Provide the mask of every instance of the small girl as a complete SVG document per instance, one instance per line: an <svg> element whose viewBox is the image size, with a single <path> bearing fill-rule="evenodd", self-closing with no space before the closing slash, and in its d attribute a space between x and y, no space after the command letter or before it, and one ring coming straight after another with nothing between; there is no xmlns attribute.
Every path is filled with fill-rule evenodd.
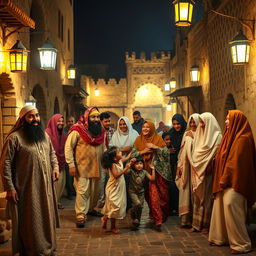
<svg viewBox="0 0 256 256"><path fill-rule="evenodd" d="M132 166L129 170L130 180L128 192L132 201L131 215L133 227L134 230L136 230L140 224L140 222L144 201L144 190L146 176L151 181L155 180L155 169L153 165L150 165L151 171L152 169L152 174L150 174L145 170L144 169L144 163L143 159L140 155L139 157L135 158L132 159Z"/></svg>
<svg viewBox="0 0 256 256"><path fill-rule="evenodd" d="M126 158L122 158L122 153L117 147L113 146L103 153L102 160L102 164L103 168L109 170L109 178L106 187L106 197L105 204L101 212L105 215L101 218L102 224L102 228L105 229L107 228L107 222L109 218L111 222L111 231L115 234L120 233L120 230L116 228L116 219L123 219L126 215L126 188L124 176L123 174L126 173L131 165L131 162L127 163L123 170L123 162L127 161L130 157L130 153Z"/></svg>

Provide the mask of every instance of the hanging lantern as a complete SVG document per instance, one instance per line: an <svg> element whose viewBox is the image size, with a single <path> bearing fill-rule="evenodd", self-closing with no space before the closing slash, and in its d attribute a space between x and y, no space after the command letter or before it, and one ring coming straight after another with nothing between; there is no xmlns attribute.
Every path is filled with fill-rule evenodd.
<svg viewBox="0 0 256 256"><path fill-rule="evenodd" d="M243 33L241 30L234 39L230 42L229 42L231 49L231 51L232 61L234 65L240 65L247 64L249 61L250 47L250 43L248 39Z"/></svg>
<svg viewBox="0 0 256 256"><path fill-rule="evenodd" d="M69 65L68 70L67 68L67 73L68 79L70 79L74 80L76 77L76 69L74 65Z"/></svg>
<svg viewBox="0 0 256 256"><path fill-rule="evenodd" d="M36 107L36 102L37 102L35 98L31 95L30 95L28 99L25 101L25 105L27 106L28 105L32 105L30 106Z"/></svg>
<svg viewBox="0 0 256 256"><path fill-rule="evenodd" d="M200 79L200 75L199 66L197 65L195 65L191 67L190 73L190 77L192 82L198 82Z"/></svg>
<svg viewBox="0 0 256 256"><path fill-rule="evenodd" d="M100 94L100 92L98 88L96 88L94 92L95 96L99 96Z"/></svg>
<svg viewBox="0 0 256 256"><path fill-rule="evenodd" d="M41 66L40 68L44 70L55 70L56 65L57 51L57 50L53 45L49 39L48 38L41 48L38 48L40 56L40 60Z"/></svg>
<svg viewBox="0 0 256 256"><path fill-rule="evenodd" d="M175 11L175 25L178 26L190 26L192 21L192 17L194 5L195 4L194 0L174 0L173 3Z"/></svg>
<svg viewBox="0 0 256 256"><path fill-rule="evenodd" d="M168 83L166 83L164 87L165 89L165 91L170 91L170 84Z"/></svg>
<svg viewBox="0 0 256 256"><path fill-rule="evenodd" d="M14 46L10 49L7 51L9 51L10 67L10 71L16 73L25 73L27 70L27 66L28 52L30 52L31 51L27 50L20 40L17 40L17 41Z"/></svg>
<svg viewBox="0 0 256 256"><path fill-rule="evenodd" d="M169 102L166 107L167 111L171 111L172 110L172 106Z"/></svg>
<svg viewBox="0 0 256 256"><path fill-rule="evenodd" d="M171 89L175 89L176 87L176 82L175 78L171 78L170 83L170 87Z"/></svg>

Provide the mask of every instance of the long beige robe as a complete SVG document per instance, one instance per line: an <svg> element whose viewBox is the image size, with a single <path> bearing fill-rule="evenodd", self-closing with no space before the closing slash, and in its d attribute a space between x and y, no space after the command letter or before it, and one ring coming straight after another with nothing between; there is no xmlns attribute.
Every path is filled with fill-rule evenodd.
<svg viewBox="0 0 256 256"><path fill-rule="evenodd" d="M56 239L55 228L59 226L59 221L58 217L56 199L53 181L53 177L52 173L54 169L58 169L58 164L53 147L47 134L46 140L39 143L28 144L23 133L22 128L9 136L4 146L2 154L2 166L1 171L2 179L5 191L16 189L19 200L17 204L8 202L7 209L9 215L13 222L13 254L18 253L30 256L41 255L54 255L56 250Z"/></svg>

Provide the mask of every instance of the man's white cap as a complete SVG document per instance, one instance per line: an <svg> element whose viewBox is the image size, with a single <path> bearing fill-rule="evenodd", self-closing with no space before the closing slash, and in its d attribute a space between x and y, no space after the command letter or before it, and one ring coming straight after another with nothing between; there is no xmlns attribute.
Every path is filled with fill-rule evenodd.
<svg viewBox="0 0 256 256"><path fill-rule="evenodd" d="M33 110L36 110L37 108L31 105L27 105L25 106L21 109L19 114L19 118L21 118L27 114L29 112Z"/></svg>

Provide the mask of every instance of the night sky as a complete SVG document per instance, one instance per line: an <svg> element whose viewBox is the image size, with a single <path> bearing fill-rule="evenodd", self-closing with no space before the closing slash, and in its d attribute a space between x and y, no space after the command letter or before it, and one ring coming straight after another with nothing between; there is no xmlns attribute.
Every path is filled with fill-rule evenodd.
<svg viewBox="0 0 256 256"><path fill-rule="evenodd" d="M125 76L125 51L134 51L138 53L144 51L149 56L150 52L155 51L163 50L167 51L173 49L173 40L175 36L176 29L174 23L174 19L173 8L170 0L120 0L122 1L112 0L107 1L99 0L74 0L75 52L75 64L79 65L84 64L110 64L110 76L119 78Z"/></svg>

